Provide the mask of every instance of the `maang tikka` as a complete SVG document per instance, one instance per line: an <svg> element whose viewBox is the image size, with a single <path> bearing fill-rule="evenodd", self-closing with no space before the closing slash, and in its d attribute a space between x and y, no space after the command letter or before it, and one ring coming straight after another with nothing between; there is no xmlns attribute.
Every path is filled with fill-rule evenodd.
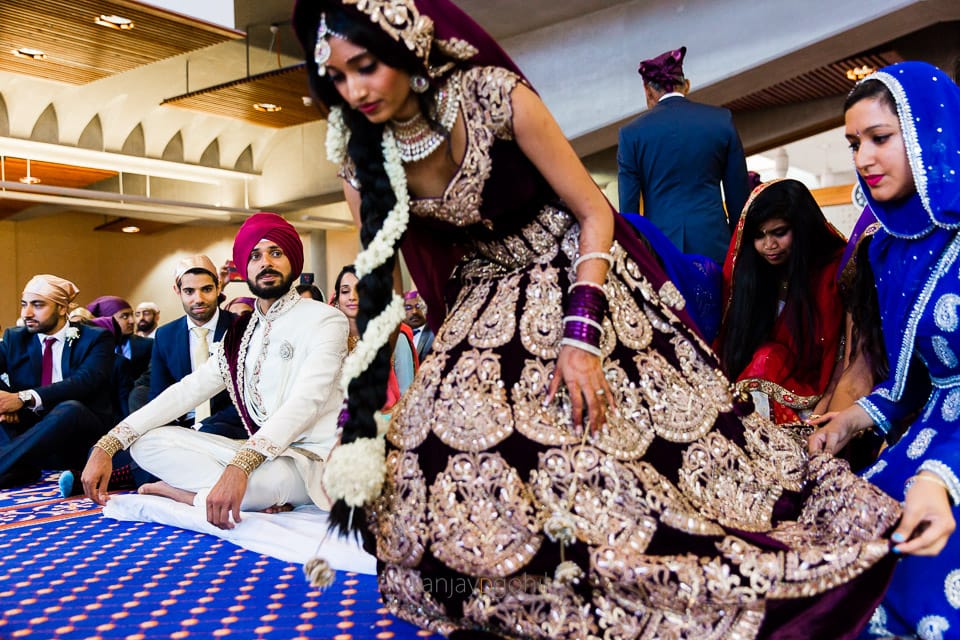
<svg viewBox="0 0 960 640"><path fill-rule="evenodd" d="M349 40L346 36L328 28L325 18L325 11L321 15L317 31L317 36L314 51L314 60L318 67L317 72L319 76L323 76L327 73L325 66L331 55L331 48L327 38L332 36L344 40Z"/></svg>

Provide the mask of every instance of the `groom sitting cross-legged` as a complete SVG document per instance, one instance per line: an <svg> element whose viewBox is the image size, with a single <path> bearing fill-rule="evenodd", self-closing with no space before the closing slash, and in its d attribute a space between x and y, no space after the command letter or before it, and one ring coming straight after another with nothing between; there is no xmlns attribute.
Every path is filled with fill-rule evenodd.
<svg viewBox="0 0 960 640"><path fill-rule="evenodd" d="M258 300L254 312L238 319L221 342L216 344L208 361L115 427L95 445L82 476L85 494L102 505L107 501L106 488L115 452L128 447L139 466L162 480L140 488L141 493L156 494L205 509L208 522L223 529L231 529L240 518L240 511L275 510L312 503L329 508L321 483L323 461L336 441L338 415L343 397L338 382L347 343L348 325L346 318L332 307L301 297L290 288L303 269L303 245L294 228L277 214L259 213L248 219L237 234L233 250L234 261ZM179 427L163 426L227 388L250 437L240 441Z"/></svg>

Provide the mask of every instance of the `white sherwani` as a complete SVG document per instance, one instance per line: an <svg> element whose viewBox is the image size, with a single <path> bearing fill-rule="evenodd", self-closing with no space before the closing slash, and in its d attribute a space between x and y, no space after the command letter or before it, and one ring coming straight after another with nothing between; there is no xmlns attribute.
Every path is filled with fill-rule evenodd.
<svg viewBox="0 0 960 640"><path fill-rule="evenodd" d="M323 462L337 438L337 420L344 398L338 382L347 347L348 323L343 313L322 303L299 297L293 290L272 305L265 315L256 308L239 345L238 368L240 395L238 399L224 351L225 340L214 344L214 353L204 365L175 384L111 431L125 447L132 445L131 453L143 468L176 487L198 492L193 504L204 505L207 494L237 450L246 446L264 455L267 459L250 477L242 508L254 510L288 502L295 505L312 502L323 508L330 507L321 482ZM247 441L233 440L180 427L162 427L227 387L236 406L242 406L257 428Z"/></svg>

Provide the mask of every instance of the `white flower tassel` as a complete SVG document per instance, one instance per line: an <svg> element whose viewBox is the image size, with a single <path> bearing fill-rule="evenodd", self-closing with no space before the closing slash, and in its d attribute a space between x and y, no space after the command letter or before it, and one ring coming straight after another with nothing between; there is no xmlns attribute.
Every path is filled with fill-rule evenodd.
<svg viewBox="0 0 960 640"><path fill-rule="evenodd" d="M335 447L326 461L323 473L323 486L332 501L342 500L351 508L361 507L375 499L380 493L384 482L385 454L385 440L381 437L374 438L360 438L350 443Z"/></svg>
<svg viewBox="0 0 960 640"><path fill-rule="evenodd" d="M314 557L307 561L304 566L304 573L306 578L310 585L319 589L323 590L332 585L335 579L335 572L324 558L320 557Z"/></svg>

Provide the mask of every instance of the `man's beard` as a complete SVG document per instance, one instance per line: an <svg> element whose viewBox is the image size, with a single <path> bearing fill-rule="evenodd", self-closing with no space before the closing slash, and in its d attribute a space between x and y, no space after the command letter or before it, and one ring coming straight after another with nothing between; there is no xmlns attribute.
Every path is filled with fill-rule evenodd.
<svg viewBox="0 0 960 640"><path fill-rule="evenodd" d="M136 330L142 332L148 332L154 329L157 323L153 322L149 322L141 320L137 322Z"/></svg>
<svg viewBox="0 0 960 640"><path fill-rule="evenodd" d="M281 297L291 290L293 279L293 274L286 278L278 271L268 269L257 274L257 277L269 274L278 276L282 280L277 284L268 286L257 283L256 278L248 279L247 283L251 291L256 297L269 300L274 300Z"/></svg>

